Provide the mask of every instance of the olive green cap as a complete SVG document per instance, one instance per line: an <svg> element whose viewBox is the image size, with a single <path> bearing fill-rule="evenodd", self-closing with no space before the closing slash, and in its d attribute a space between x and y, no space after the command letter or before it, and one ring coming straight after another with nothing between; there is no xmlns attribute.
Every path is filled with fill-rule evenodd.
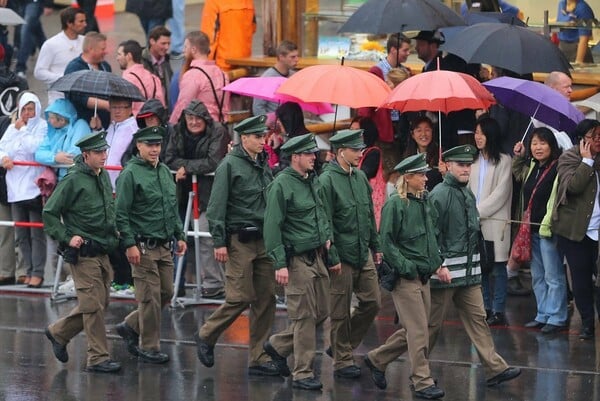
<svg viewBox="0 0 600 401"><path fill-rule="evenodd" d="M313 134L311 133L306 134L291 138L282 145L281 151L289 155L293 154L310 153L314 153L319 151L318 147Z"/></svg>
<svg viewBox="0 0 600 401"><path fill-rule="evenodd" d="M406 158L393 168L393 169L401 174L416 173L422 173L431 170L426 161L426 153L419 153Z"/></svg>
<svg viewBox="0 0 600 401"><path fill-rule="evenodd" d="M161 126L156 126L152 127L148 127L140 129L135 133L134 132L133 137L136 142L143 142L147 144L153 144L162 143L163 139L166 134L166 129Z"/></svg>
<svg viewBox="0 0 600 401"><path fill-rule="evenodd" d="M464 162L472 163L477 155L477 148L472 145L469 144L457 146L446 151L442 153L442 157L443 161L447 161Z"/></svg>
<svg viewBox="0 0 600 401"><path fill-rule="evenodd" d="M337 149L341 148L364 149L366 146L363 140L363 129L351 130L353 129L348 129L344 130L339 131L329 139L330 143L332 147Z"/></svg>
<svg viewBox="0 0 600 401"><path fill-rule="evenodd" d="M268 129L265 123L267 119L267 115L258 115L245 119L232 128L241 135L246 134L265 135Z"/></svg>
<svg viewBox="0 0 600 401"><path fill-rule="evenodd" d="M104 131L89 134L81 138L75 145L79 147L81 151L102 151L107 149L110 147L106 140L106 132Z"/></svg>

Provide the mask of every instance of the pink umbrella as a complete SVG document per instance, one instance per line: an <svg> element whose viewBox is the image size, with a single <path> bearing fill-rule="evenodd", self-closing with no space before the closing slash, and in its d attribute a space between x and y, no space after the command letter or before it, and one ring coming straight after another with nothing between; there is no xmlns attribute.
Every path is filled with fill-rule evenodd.
<svg viewBox="0 0 600 401"><path fill-rule="evenodd" d="M319 115L320 114L331 113L334 111L330 104L319 102L304 102L293 96L285 94L276 93L276 91L287 78L283 77L245 77L240 78L225 86L223 90L245 96L258 98L277 103L283 103L289 101L298 103L303 110Z"/></svg>

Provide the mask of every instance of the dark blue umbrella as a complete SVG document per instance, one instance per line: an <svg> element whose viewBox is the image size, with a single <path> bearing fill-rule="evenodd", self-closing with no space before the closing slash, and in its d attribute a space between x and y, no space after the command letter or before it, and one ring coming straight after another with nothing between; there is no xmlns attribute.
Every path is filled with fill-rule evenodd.
<svg viewBox="0 0 600 401"><path fill-rule="evenodd" d="M354 12L338 32L359 33L387 34L413 30L424 30L433 31L439 28L449 26L465 25L464 21L458 14L438 0L369 0Z"/></svg>
<svg viewBox="0 0 600 401"><path fill-rule="evenodd" d="M545 72L560 71L569 74L570 64L558 47L547 38L526 28L509 24L495 23L479 23L468 27L452 36L442 45L441 49L458 56L468 63L484 63L512 71L521 74L536 72Z"/></svg>

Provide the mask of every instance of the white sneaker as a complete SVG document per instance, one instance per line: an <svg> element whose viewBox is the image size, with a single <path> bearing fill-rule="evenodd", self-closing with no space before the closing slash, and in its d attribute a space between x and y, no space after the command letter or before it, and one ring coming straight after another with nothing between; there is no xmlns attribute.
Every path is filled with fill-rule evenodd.
<svg viewBox="0 0 600 401"><path fill-rule="evenodd" d="M58 290L61 293L68 293L73 292L75 291L75 287L74 282L72 276L68 275L66 281L59 285Z"/></svg>
<svg viewBox="0 0 600 401"><path fill-rule="evenodd" d="M27 78L26 73L22 71L19 71L15 74L20 78L26 80Z"/></svg>

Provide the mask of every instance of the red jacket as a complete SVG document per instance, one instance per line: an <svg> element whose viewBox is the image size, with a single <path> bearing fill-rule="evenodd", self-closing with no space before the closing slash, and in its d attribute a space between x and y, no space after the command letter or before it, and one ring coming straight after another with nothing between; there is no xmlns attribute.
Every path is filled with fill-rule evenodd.
<svg viewBox="0 0 600 401"><path fill-rule="evenodd" d="M394 130L391 118L391 110L384 108L365 107L358 109L358 115L362 117L370 117L374 122L378 130L378 139L383 142L392 143L394 140ZM383 80L385 80L382 70L378 66L374 66L369 69L369 72L375 74Z"/></svg>

